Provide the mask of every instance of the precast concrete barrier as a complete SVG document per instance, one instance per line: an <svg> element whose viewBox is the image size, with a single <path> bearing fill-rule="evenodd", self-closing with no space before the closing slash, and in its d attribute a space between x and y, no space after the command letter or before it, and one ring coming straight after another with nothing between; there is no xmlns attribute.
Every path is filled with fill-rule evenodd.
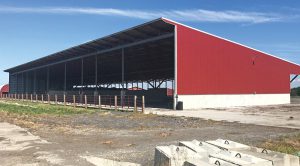
<svg viewBox="0 0 300 166"><path fill-rule="evenodd" d="M272 151L255 147L253 147L236 142L222 139L218 139L214 140L202 142L197 140L189 141L180 141L178 146L173 145L169 146L160 146L156 147L155 154L155 166L221 166L299 166L299 157L287 154Z"/></svg>
<svg viewBox="0 0 300 166"><path fill-rule="evenodd" d="M220 149L231 150L237 151L237 152L246 154L263 159L271 161L274 166L278 165L279 166L300 166L299 159L299 157L292 155L276 152L269 150L250 146L242 144L232 141L221 139L216 139L218 140L209 141L205 141L208 143L215 146L219 147Z"/></svg>

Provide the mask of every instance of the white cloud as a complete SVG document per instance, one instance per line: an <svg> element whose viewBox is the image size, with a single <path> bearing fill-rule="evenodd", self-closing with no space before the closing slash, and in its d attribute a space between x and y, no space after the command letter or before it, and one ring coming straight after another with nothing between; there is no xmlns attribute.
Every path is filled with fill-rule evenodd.
<svg viewBox="0 0 300 166"><path fill-rule="evenodd" d="M85 8L63 7L30 7L14 7L0 6L0 12L5 13L32 13L58 14L89 14L96 15L115 16L119 16L135 18L142 19L152 19L162 17L173 19L179 21L207 22L231 22L254 23L261 23L272 22L285 21L288 17L279 14L258 12L253 12L231 11L218 11L198 9L192 10L171 10L167 11L151 10L128 10L108 8Z"/></svg>

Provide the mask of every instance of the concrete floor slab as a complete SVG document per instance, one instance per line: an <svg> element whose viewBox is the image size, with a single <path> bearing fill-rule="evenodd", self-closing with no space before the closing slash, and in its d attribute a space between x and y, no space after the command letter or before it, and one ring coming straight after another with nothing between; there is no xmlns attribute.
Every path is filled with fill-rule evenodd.
<svg viewBox="0 0 300 166"><path fill-rule="evenodd" d="M221 121L236 122L247 124L251 124L268 126L289 128L300 129L300 104L285 104L287 105L265 106L241 107L228 108L210 109L198 109L178 111L163 109L146 109L145 114L152 114L172 116L183 117L190 117L201 118L207 120Z"/></svg>

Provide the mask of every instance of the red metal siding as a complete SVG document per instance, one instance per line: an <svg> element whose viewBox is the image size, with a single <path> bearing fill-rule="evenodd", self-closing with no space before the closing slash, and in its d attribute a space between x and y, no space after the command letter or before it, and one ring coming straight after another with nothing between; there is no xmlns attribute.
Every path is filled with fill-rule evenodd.
<svg viewBox="0 0 300 166"><path fill-rule="evenodd" d="M190 94L251 94L290 93L290 74L300 74L300 67L291 63L282 60L263 53L217 37L201 32L195 30L185 26L174 23L171 23L177 26L177 92L179 95Z"/></svg>
<svg viewBox="0 0 300 166"><path fill-rule="evenodd" d="M3 93L8 93L9 91L9 85L7 84L1 87L0 88L0 94Z"/></svg>

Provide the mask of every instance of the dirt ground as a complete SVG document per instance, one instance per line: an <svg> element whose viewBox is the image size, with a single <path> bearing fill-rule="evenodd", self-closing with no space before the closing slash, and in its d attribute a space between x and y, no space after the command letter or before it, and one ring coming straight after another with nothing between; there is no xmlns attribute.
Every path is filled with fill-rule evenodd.
<svg viewBox="0 0 300 166"><path fill-rule="evenodd" d="M4 144L0 145L0 157L1 165L15 165L19 164L36 165L91 165L82 157L91 156L137 163L144 165L153 165L154 153L155 146L164 145L177 144L178 141L198 139L199 140L207 140L220 138L232 140L251 145L258 145L262 142L269 139L275 139L284 135L295 134L299 134L300 130L256 125L242 124L235 122L214 121L188 117L175 117L152 115L144 115L125 112L103 111L90 114L67 115L63 116L57 115L19 115L0 112L0 122L6 122L25 128L18 131L12 128L13 138L18 138L20 134L24 134L27 130L37 137L38 142L34 141L22 148L11 150L3 148ZM2 131L0 130L0 143L7 138L8 132L5 127ZM0 123L0 129L3 125L7 123Z"/></svg>

